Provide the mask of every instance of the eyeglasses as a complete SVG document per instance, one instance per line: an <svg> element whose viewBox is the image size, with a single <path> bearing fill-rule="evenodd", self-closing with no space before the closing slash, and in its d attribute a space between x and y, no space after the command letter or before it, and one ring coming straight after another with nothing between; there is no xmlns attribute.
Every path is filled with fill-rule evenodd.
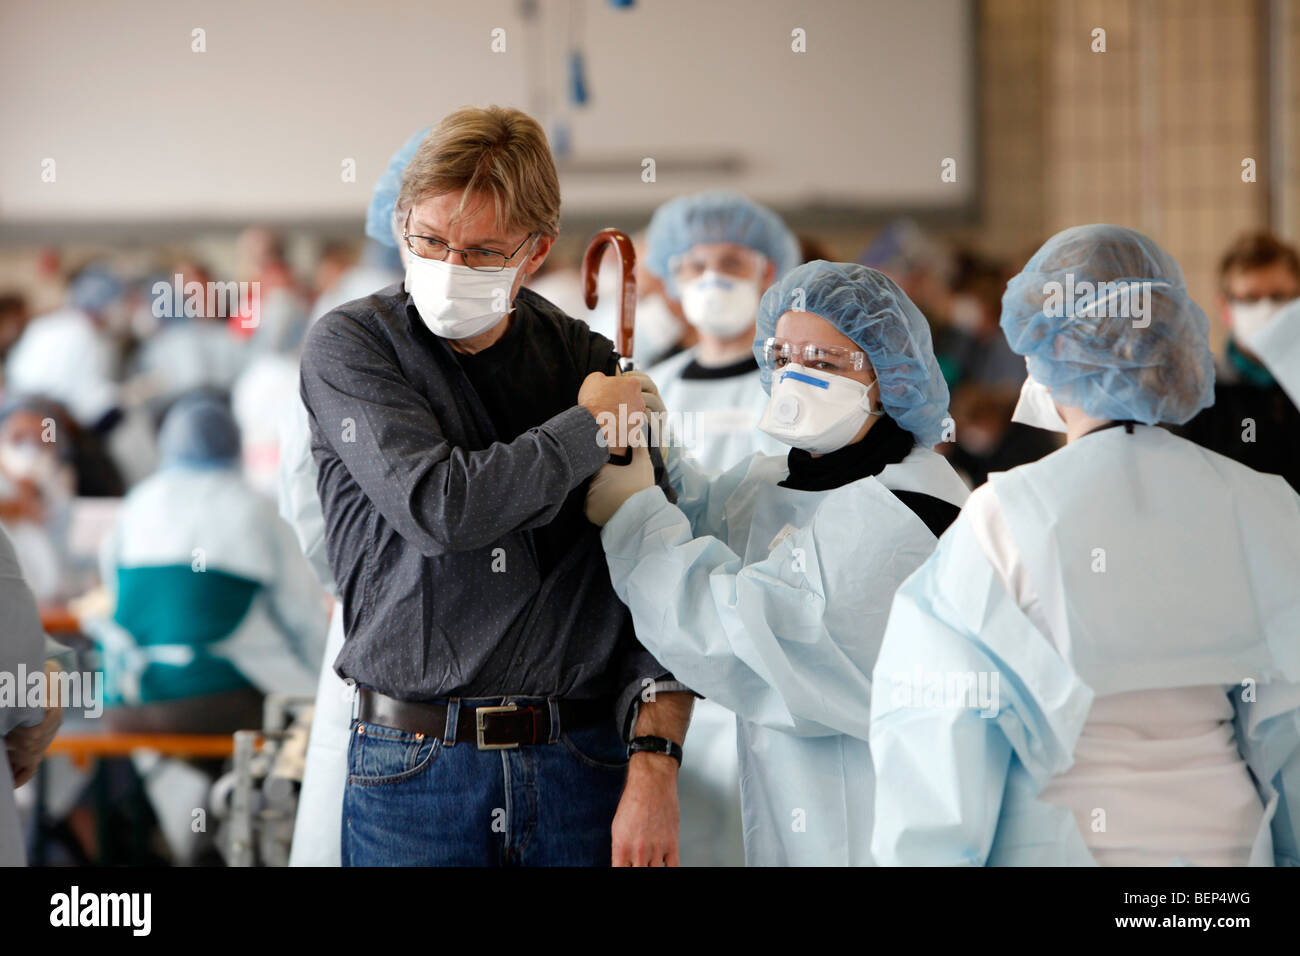
<svg viewBox="0 0 1300 956"><path fill-rule="evenodd" d="M866 365L866 355L863 351L814 343L796 343L776 338L768 338L764 343L761 363L763 368L769 371L776 371L791 363L835 374L844 374L851 371L861 371Z"/></svg>
<svg viewBox="0 0 1300 956"><path fill-rule="evenodd" d="M735 278L750 279L761 275L765 259L761 253L746 249L726 250L722 255L705 255L689 252L672 257L668 264L669 270L679 284L686 284L701 277L706 271L712 270Z"/></svg>
<svg viewBox="0 0 1300 956"><path fill-rule="evenodd" d="M410 213L403 228L403 237L411 253L419 258L445 261L449 253L456 253L462 256L465 265L476 271L492 273L502 271L530 239L534 238L534 233L529 233L509 255L494 251L478 248L458 249L438 239L427 236L413 235L409 233Z"/></svg>

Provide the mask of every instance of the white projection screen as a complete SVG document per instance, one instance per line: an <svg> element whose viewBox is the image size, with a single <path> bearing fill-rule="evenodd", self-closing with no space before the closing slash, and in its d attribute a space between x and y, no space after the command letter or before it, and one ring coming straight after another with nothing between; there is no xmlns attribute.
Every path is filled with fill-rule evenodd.
<svg viewBox="0 0 1300 956"><path fill-rule="evenodd" d="M566 216L618 210L643 213L675 194L715 186L731 186L782 208L961 210L977 195L974 0L639 0L626 9L601 0L477 0L466 2L232 0L189 2L43 0L3 6L0 16L0 137L0 225L357 218L363 214L371 185L394 149L414 131L461 105L510 104L533 112L569 144L560 164ZM583 56L588 102L570 103L567 51L573 46ZM943 161L951 159L956 181L941 179ZM646 182L646 159L654 160L654 182Z"/></svg>

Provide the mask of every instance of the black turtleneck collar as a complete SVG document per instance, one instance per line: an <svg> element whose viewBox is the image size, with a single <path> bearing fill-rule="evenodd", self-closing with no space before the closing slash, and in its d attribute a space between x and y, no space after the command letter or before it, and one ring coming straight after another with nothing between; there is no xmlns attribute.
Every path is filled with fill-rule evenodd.
<svg viewBox="0 0 1300 956"><path fill-rule="evenodd" d="M792 448L788 456L789 476L778 484L783 487L809 491L824 491L840 487L862 478L879 474L886 466L901 462L916 444L914 437L887 415L882 415L860 441L815 458L804 450Z"/></svg>

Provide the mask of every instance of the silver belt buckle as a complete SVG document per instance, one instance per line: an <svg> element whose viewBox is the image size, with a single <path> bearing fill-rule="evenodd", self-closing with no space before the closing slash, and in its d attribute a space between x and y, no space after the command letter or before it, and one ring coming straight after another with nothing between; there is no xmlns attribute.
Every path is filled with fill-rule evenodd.
<svg viewBox="0 0 1300 956"><path fill-rule="evenodd" d="M516 704L478 707L475 711L477 746L479 750L495 750L519 748L519 743L487 744L484 739L485 719L488 714L515 712L518 708Z"/></svg>

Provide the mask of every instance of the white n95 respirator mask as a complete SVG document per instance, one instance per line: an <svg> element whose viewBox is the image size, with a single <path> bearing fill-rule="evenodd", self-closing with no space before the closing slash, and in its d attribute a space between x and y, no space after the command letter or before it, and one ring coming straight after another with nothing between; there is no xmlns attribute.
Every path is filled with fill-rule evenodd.
<svg viewBox="0 0 1300 956"><path fill-rule="evenodd" d="M498 272L482 272L469 267L411 255L406 264L405 290L411 294L422 320L438 336L449 339L464 339L486 331L501 321L510 310L511 296L518 267L509 267Z"/></svg>
<svg viewBox="0 0 1300 956"><path fill-rule="evenodd" d="M1274 315L1287 305L1289 300L1277 299L1261 299L1248 303L1234 303L1229 306L1233 336L1240 343L1245 344L1254 334L1268 325Z"/></svg>
<svg viewBox="0 0 1300 956"><path fill-rule="evenodd" d="M1069 428L1057 409L1048 388L1028 375L1022 386L1019 399L1011 417L1010 421L1054 432L1066 433Z"/></svg>
<svg viewBox="0 0 1300 956"><path fill-rule="evenodd" d="M639 300L636 307L635 341L638 353L646 356L645 363L646 367L670 351L682 337L683 325L673 313L662 295L656 293Z"/></svg>
<svg viewBox="0 0 1300 956"><path fill-rule="evenodd" d="M816 454L826 454L845 446L855 437L871 414L880 414L871 411L869 394L872 386L838 375L790 363L774 373L769 401L758 426L762 431L791 446Z"/></svg>
<svg viewBox="0 0 1300 956"><path fill-rule="evenodd" d="M707 271L702 275L681 287L681 308L688 321L702 333L722 339L732 339L745 332L755 320L761 296L757 280L736 278L716 271Z"/></svg>

